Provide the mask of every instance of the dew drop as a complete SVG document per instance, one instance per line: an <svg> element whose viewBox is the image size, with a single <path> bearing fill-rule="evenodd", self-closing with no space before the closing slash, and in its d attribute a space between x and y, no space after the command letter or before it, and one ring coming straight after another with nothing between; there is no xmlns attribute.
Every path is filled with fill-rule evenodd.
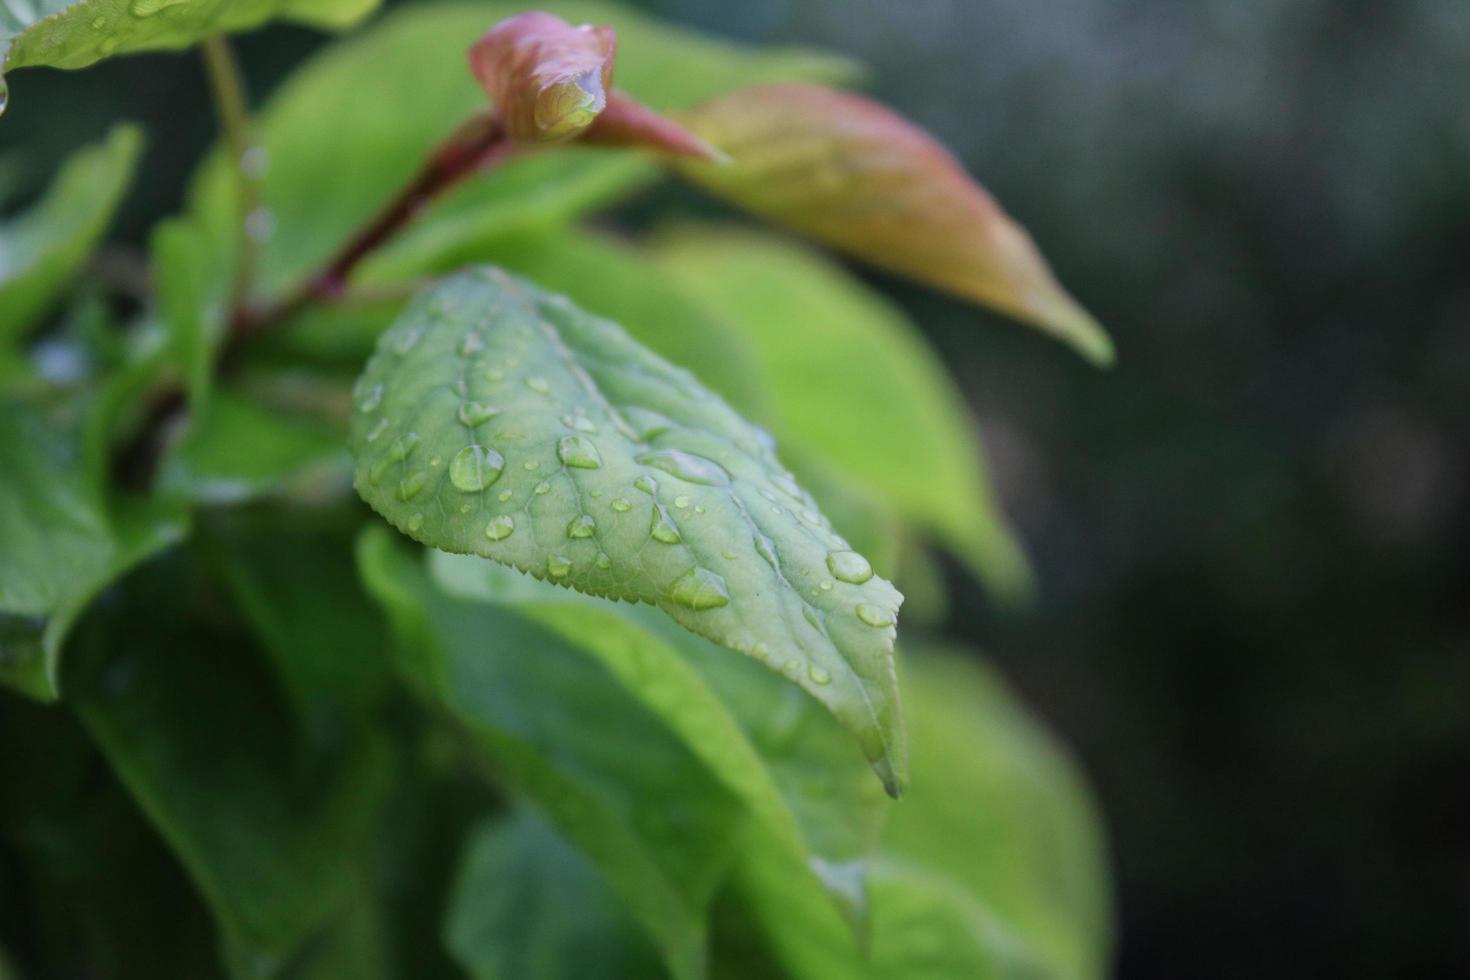
<svg viewBox="0 0 1470 980"><path fill-rule="evenodd" d="M502 541L513 533L515 527L513 518L508 515L502 515L494 518L488 523L485 532L486 537L493 541Z"/></svg>
<svg viewBox="0 0 1470 980"><path fill-rule="evenodd" d="M827 566L835 578L851 584L862 584L873 578L873 571L869 563L861 554L848 550L832 551L827 557Z"/></svg>
<svg viewBox="0 0 1470 980"><path fill-rule="evenodd" d="M466 333L462 339L459 350L460 355L466 357L479 352L484 349L484 341L480 334L473 331Z"/></svg>
<svg viewBox="0 0 1470 980"><path fill-rule="evenodd" d="M570 467L586 469L596 469L602 465L601 457L594 443L584 435L569 435L561 438L558 445L558 454L563 464Z"/></svg>
<svg viewBox="0 0 1470 980"><path fill-rule="evenodd" d="M577 431L592 434L596 434L598 430L595 424L583 414L578 413L574 415L568 415L563 417L563 422L567 427Z"/></svg>
<svg viewBox="0 0 1470 980"><path fill-rule="evenodd" d="M482 424L499 413L499 409L479 401L467 401L460 405L458 411L458 417L461 423L468 427L473 428Z"/></svg>
<svg viewBox="0 0 1470 980"><path fill-rule="evenodd" d="M858 604L855 611L858 618L867 625L875 627L885 627L893 625L894 619L890 613L878 607L867 604Z"/></svg>
<svg viewBox="0 0 1470 980"><path fill-rule="evenodd" d="M168 8L188 1L186 0L134 0L129 9L134 16L140 18L150 17Z"/></svg>
<svg viewBox="0 0 1470 980"><path fill-rule="evenodd" d="M756 551L766 562L779 571L779 562L775 544L770 538L760 533L755 533L753 540Z"/></svg>
<svg viewBox="0 0 1470 980"><path fill-rule="evenodd" d="M525 383L527 387L536 392L542 394L548 393L550 387L548 381L543 377L538 375L526 378Z"/></svg>
<svg viewBox="0 0 1470 980"><path fill-rule="evenodd" d="M572 565L571 560L563 556L554 556L548 560L547 570L550 577L559 579L567 576L571 570Z"/></svg>
<svg viewBox="0 0 1470 980"><path fill-rule="evenodd" d="M382 458L373 463L368 470L368 475L370 483L374 485L378 485L390 464L390 459Z"/></svg>
<svg viewBox="0 0 1470 980"><path fill-rule="evenodd" d="M545 495L549 493L551 489L550 483L542 481L533 488L533 493L536 495Z"/></svg>
<svg viewBox="0 0 1470 980"><path fill-rule="evenodd" d="M820 583L819 587L821 591L830 591L834 587L832 581L824 580Z"/></svg>
<svg viewBox="0 0 1470 980"><path fill-rule="evenodd" d="M696 505L693 511L697 514L702 514L706 513L706 508L701 505Z"/></svg>
<svg viewBox="0 0 1470 980"><path fill-rule="evenodd" d="M405 502L414 498L421 492L428 481L430 476L427 471L416 471L403 479L400 483L397 492L398 499Z"/></svg>
<svg viewBox="0 0 1470 980"><path fill-rule="evenodd" d="M592 516L584 514L571 521L567 528L567 536L571 539L583 539L592 537L596 531L596 522Z"/></svg>
<svg viewBox="0 0 1470 980"><path fill-rule="evenodd" d="M496 450L480 445L470 445L460 450L451 461L449 469L451 483L462 492L476 492L484 489L500 478L506 461Z"/></svg>
<svg viewBox="0 0 1470 980"><path fill-rule="evenodd" d="M400 332L394 340L393 345L396 351L401 355L406 355L419 343L425 331L423 324L414 324Z"/></svg>
<svg viewBox="0 0 1470 980"><path fill-rule="evenodd" d="M825 635L826 631L818 612L809 605L802 604L802 612L804 617L811 626L820 633Z"/></svg>
<svg viewBox="0 0 1470 980"><path fill-rule="evenodd" d="M660 504L655 503L650 534L655 540L668 544L677 544L682 540L678 529L665 510Z"/></svg>
<svg viewBox="0 0 1470 980"><path fill-rule="evenodd" d="M677 604L696 610L703 610L725 606L729 603L730 598L725 580L719 575L707 569L695 567L679 578L670 588L669 598Z"/></svg>
<svg viewBox="0 0 1470 980"><path fill-rule="evenodd" d="M378 420L365 436L367 442L374 442L382 436L390 426L390 422L386 417Z"/></svg>
<svg viewBox="0 0 1470 980"><path fill-rule="evenodd" d="M681 509L687 509L690 505L691 501L687 496L679 495L674 500L674 507Z"/></svg>
<svg viewBox="0 0 1470 980"><path fill-rule="evenodd" d="M611 509L620 513L629 511L632 508L630 502L623 498L617 498L611 502Z"/></svg>
<svg viewBox="0 0 1470 980"><path fill-rule="evenodd" d="M539 460L529 460L523 464L523 468L527 471L533 471L539 468L540 464Z"/></svg>
<svg viewBox="0 0 1470 980"><path fill-rule="evenodd" d="M357 405L359 412L370 413L376 410L381 403L384 392L384 387L381 383L367 389L362 393Z"/></svg>
<svg viewBox="0 0 1470 980"><path fill-rule="evenodd" d="M643 492L651 495L656 493L658 488L657 482L652 478L646 475L642 475L635 479L634 484L635 488Z"/></svg>
<svg viewBox="0 0 1470 980"><path fill-rule="evenodd" d="M103 29L106 25L106 18L99 16L92 21L91 24L92 29L99 31Z"/></svg>
<svg viewBox="0 0 1470 980"><path fill-rule="evenodd" d="M513 491L507 489L502 491L497 495L497 499L501 502L507 502L513 497Z"/></svg>
<svg viewBox="0 0 1470 980"><path fill-rule="evenodd" d="M422 529L424 518L422 513L416 512L410 516L407 522L407 529L409 533L414 534Z"/></svg>
<svg viewBox="0 0 1470 980"><path fill-rule="evenodd" d="M704 457L674 449L664 449L644 453L635 458L637 462L654 467L686 482L715 486L729 486L730 474L717 463Z"/></svg>
<svg viewBox="0 0 1470 980"><path fill-rule="evenodd" d="M396 462L405 460L412 452L419 442L419 436L414 432L410 431L394 442L387 455L389 459Z"/></svg>
<svg viewBox="0 0 1470 980"><path fill-rule="evenodd" d="M611 558L605 553L600 553L596 556L595 563L598 568L605 570L611 568Z"/></svg>
<svg viewBox="0 0 1470 980"><path fill-rule="evenodd" d="M818 685L825 685L831 682L831 674L824 668L817 664L811 663L808 669L808 675L811 681Z"/></svg>
<svg viewBox="0 0 1470 980"><path fill-rule="evenodd" d="M751 655L758 660L766 660L770 654L770 649L768 644L763 641L758 641L753 647L751 651Z"/></svg>

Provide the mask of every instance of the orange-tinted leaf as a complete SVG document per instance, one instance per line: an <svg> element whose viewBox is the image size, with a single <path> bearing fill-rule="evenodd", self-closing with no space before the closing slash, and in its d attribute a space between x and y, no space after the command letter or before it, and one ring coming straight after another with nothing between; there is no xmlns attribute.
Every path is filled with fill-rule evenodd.
<svg viewBox="0 0 1470 980"><path fill-rule="evenodd" d="M549 13L527 12L502 20L469 49L469 66L495 105L510 136L515 140L544 142L570 138L587 128L603 110L611 83L616 35L611 27L584 25L576 28Z"/></svg>
<svg viewBox="0 0 1470 980"><path fill-rule="evenodd" d="M582 134L582 142L613 147L644 148L676 156L686 156L710 162L728 162L728 158L675 121L656 112L619 90L613 90L608 95L605 109Z"/></svg>
<svg viewBox="0 0 1470 980"><path fill-rule="evenodd" d="M777 85L740 90L692 109L680 118L695 134L732 156L734 162L726 167L680 162L679 171L709 191L774 222L781 223L870 262L1000 310L1062 338L1095 362L1110 362L1113 346L1100 325L1061 287L1029 236L933 137L889 109L864 98L817 86Z"/></svg>

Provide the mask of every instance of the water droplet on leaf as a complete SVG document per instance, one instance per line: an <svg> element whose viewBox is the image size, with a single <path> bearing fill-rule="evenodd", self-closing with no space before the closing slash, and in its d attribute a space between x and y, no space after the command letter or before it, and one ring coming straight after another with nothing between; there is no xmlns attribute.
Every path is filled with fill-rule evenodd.
<svg viewBox="0 0 1470 980"><path fill-rule="evenodd" d="M585 514L576 518L569 523L567 530L567 537L573 539L583 539L592 537L596 530L595 519L590 515Z"/></svg>
<svg viewBox="0 0 1470 980"><path fill-rule="evenodd" d="M572 566L571 560L563 556L554 556L548 560L547 570L550 577L555 578L562 578L568 575Z"/></svg>
<svg viewBox="0 0 1470 980"><path fill-rule="evenodd" d="M503 457L493 449L479 445L471 445L460 450L452 459L449 469L451 483L462 492L477 492L494 483L502 474L505 462Z"/></svg>
<svg viewBox="0 0 1470 980"><path fill-rule="evenodd" d="M486 537L493 541L500 541L510 536L514 530L514 519L508 515L502 515L494 518L488 523L485 532Z"/></svg>
<svg viewBox="0 0 1470 980"><path fill-rule="evenodd" d="M458 411L458 417L461 423L472 428L482 424L499 413L498 408L476 401L469 401L461 404Z"/></svg>
<svg viewBox="0 0 1470 980"><path fill-rule="evenodd" d="M830 552L827 558L827 566L835 578L851 584L862 584L873 578L873 571L869 563L861 554L848 550Z"/></svg>
<svg viewBox="0 0 1470 980"><path fill-rule="evenodd" d="M655 503L650 534L655 540L668 544L677 544L682 540L678 529L662 506L662 505Z"/></svg>
<svg viewBox="0 0 1470 980"><path fill-rule="evenodd" d="M697 566L678 579L670 589L669 596L672 601L695 610L703 610L728 605L730 598L725 581L719 574Z"/></svg>
<svg viewBox="0 0 1470 980"><path fill-rule="evenodd" d="M561 460L566 466L587 469L596 469L602 465L601 457L594 443L583 435L572 435L559 439L558 453Z"/></svg>
<svg viewBox="0 0 1470 980"><path fill-rule="evenodd" d="M398 499L405 502L412 499L419 494L427 483L430 475L427 471L416 471L405 478L401 481L397 491Z"/></svg>
<svg viewBox="0 0 1470 980"><path fill-rule="evenodd" d="M686 482L715 486L728 486L730 478L729 473L717 463L704 457L674 449L664 449L641 454L635 458L637 462L654 467Z"/></svg>
<svg viewBox="0 0 1470 980"><path fill-rule="evenodd" d="M890 613L878 607L865 603L856 605L856 615L861 621L870 626L877 627L885 627L893 625L894 619Z"/></svg>

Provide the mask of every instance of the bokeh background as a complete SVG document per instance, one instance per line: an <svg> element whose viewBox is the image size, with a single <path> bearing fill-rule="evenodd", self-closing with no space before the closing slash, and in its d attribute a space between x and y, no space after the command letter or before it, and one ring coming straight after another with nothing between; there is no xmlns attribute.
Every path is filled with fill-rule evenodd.
<svg viewBox="0 0 1470 980"><path fill-rule="evenodd" d="M912 311L959 379L978 417L1004 502L1032 554L1044 587L1030 610L996 609L955 569L951 629L982 645L1081 757L1110 823L1120 916L1120 977L1470 976L1470 4L1457 0L792 0L642 0L636 5L700 29L752 41L806 43L846 52L872 66L871 91L937 132L1037 238L1063 279L1115 334L1120 364L1103 373L1035 334L893 279L863 273ZM140 242L152 221L178 207L189 168L215 136L206 87L192 55L115 59L84 73L18 76L0 138L38 182L69 149L96 137L118 116L140 120L151 133L149 156L117 233ZM237 44L258 96L323 39L305 30L273 27ZM625 224L703 205L671 190L617 215Z"/></svg>

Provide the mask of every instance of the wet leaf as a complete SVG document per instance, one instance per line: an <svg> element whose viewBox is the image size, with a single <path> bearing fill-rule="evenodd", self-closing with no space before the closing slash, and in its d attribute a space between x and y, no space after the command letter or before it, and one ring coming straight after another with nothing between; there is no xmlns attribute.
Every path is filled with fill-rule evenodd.
<svg viewBox="0 0 1470 980"><path fill-rule="evenodd" d="M811 693L850 729L891 793L899 792L905 745L892 655L899 594L838 536L776 457L768 435L746 422L692 377L633 342L621 328L497 269L480 269L459 274L419 296L384 336L358 383L351 438L359 493L405 534L441 550L480 555L589 594L654 605L695 633L762 661Z"/></svg>
<svg viewBox="0 0 1470 980"><path fill-rule="evenodd" d="M829 463L841 475L871 490L966 561L976 575L1002 597L1024 595L1030 587L1029 569L992 494L980 441L960 391L923 337L900 309L812 250L765 235L729 230L687 228L662 237L655 254L678 286L736 322L769 376L772 428L785 441Z"/></svg>
<svg viewBox="0 0 1470 980"><path fill-rule="evenodd" d="M933 137L888 108L860 96L812 85L771 85L743 89L695 108L679 117L696 134L734 159L727 167L677 161L680 172L709 191L774 222L781 223L874 264L1000 310L1062 338L1095 362L1108 363L1113 350L1105 331L1060 286L1029 236Z"/></svg>
<svg viewBox="0 0 1470 980"><path fill-rule="evenodd" d="M0 71L31 66L46 66L71 69L82 68L113 55L190 47L211 33L249 30L277 18L325 28L346 27L375 8L378 0L238 0L222 3L211 0L39 0L34 4L0 4Z"/></svg>

